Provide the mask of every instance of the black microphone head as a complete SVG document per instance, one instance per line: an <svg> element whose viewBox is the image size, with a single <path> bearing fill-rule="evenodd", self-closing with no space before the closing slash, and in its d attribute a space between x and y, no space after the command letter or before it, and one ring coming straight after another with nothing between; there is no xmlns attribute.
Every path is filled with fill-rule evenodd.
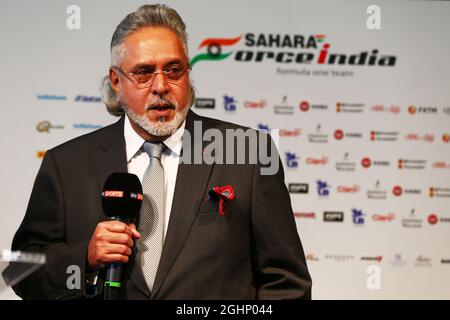
<svg viewBox="0 0 450 320"><path fill-rule="evenodd" d="M139 213L143 199L143 195L142 186L139 179L136 175L128 173L116 172L118 173L112 173L105 182L102 193L102 206L105 213L108 217L115 217L127 220L130 220Z"/></svg>

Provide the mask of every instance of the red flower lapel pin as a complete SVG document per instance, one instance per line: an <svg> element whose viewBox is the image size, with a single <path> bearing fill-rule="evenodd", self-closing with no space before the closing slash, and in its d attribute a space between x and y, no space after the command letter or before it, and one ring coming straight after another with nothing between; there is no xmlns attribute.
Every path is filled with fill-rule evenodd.
<svg viewBox="0 0 450 320"><path fill-rule="evenodd" d="M235 198L235 193L233 187L229 185L224 185L226 186L216 186L208 192L208 199L216 203L219 202L219 214L223 216L225 215L228 206L227 203L228 200L234 200Z"/></svg>

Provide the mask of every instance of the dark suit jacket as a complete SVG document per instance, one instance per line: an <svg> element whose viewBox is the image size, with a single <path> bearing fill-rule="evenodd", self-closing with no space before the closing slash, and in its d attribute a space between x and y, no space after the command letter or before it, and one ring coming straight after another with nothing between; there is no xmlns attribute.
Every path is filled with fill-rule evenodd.
<svg viewBox="0 0 450 320"><path fill-rule="evenodd" d="M153 291L149 292L142 274L131 259L126 269L121 297L127 299L285 299L311 298L311 281L293 215L289 195L284 182L284 174L280 161L280 169L276 175L260 175L261 164L228 165L224 164L179 164L173 203L168 229ZM106 219L101 206L101 193L104 182L112 172L127 172L125 141L123 132L124 116L118 122L89 134L76 138L50 150L46 154L36 178L25 217L13 240L12 250L46 252L48 264L13 288L20 297L27 299L65 299L86 297L85 279L87 247L97 224ZM219 215L217 203L205 200L208 190L222 185L233 185L237 199L228 202L229 206L224 216ZM227 129L235 129L240 127L229 123L199 116L189 110L185 129L192 133L194 121L201 121L203 129L215 128L223 132ZM69 290L66 283L69 276L67 269L71 264L81 268L81 288ZM183 140L183 148L188 140Z"/></svg>

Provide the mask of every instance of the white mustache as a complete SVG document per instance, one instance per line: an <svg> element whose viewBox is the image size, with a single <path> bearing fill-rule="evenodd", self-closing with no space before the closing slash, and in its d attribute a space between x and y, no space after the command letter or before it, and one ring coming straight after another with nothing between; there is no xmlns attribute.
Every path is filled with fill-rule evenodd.
<svg viewBox="0 0 450 320"><path fill-rule="evenodd" d="M172 108L176 110L177 108L177 103L170 100L171 99L160 97L148 103L145 109L147 111L154 107L159 106L167 106Z"/></svg>

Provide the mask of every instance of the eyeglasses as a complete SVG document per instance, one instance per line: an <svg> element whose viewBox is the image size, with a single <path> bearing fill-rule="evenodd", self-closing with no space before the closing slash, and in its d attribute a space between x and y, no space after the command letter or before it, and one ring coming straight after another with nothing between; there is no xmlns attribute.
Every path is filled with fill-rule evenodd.
<svg viewBox="0 0 450 320"><path fill-rule="evenodd" d="M155 79L158 74L162 74L168 83L178 85L182 82L182 78L187 71L192 69L189 65L174 64L169 66L163 70L158 71L148 68L144 68L135 72L127 72L118 67L114 67L112 68L118 71L135 84L137 88L141 89L149 87L152 85Z"/></svg>

